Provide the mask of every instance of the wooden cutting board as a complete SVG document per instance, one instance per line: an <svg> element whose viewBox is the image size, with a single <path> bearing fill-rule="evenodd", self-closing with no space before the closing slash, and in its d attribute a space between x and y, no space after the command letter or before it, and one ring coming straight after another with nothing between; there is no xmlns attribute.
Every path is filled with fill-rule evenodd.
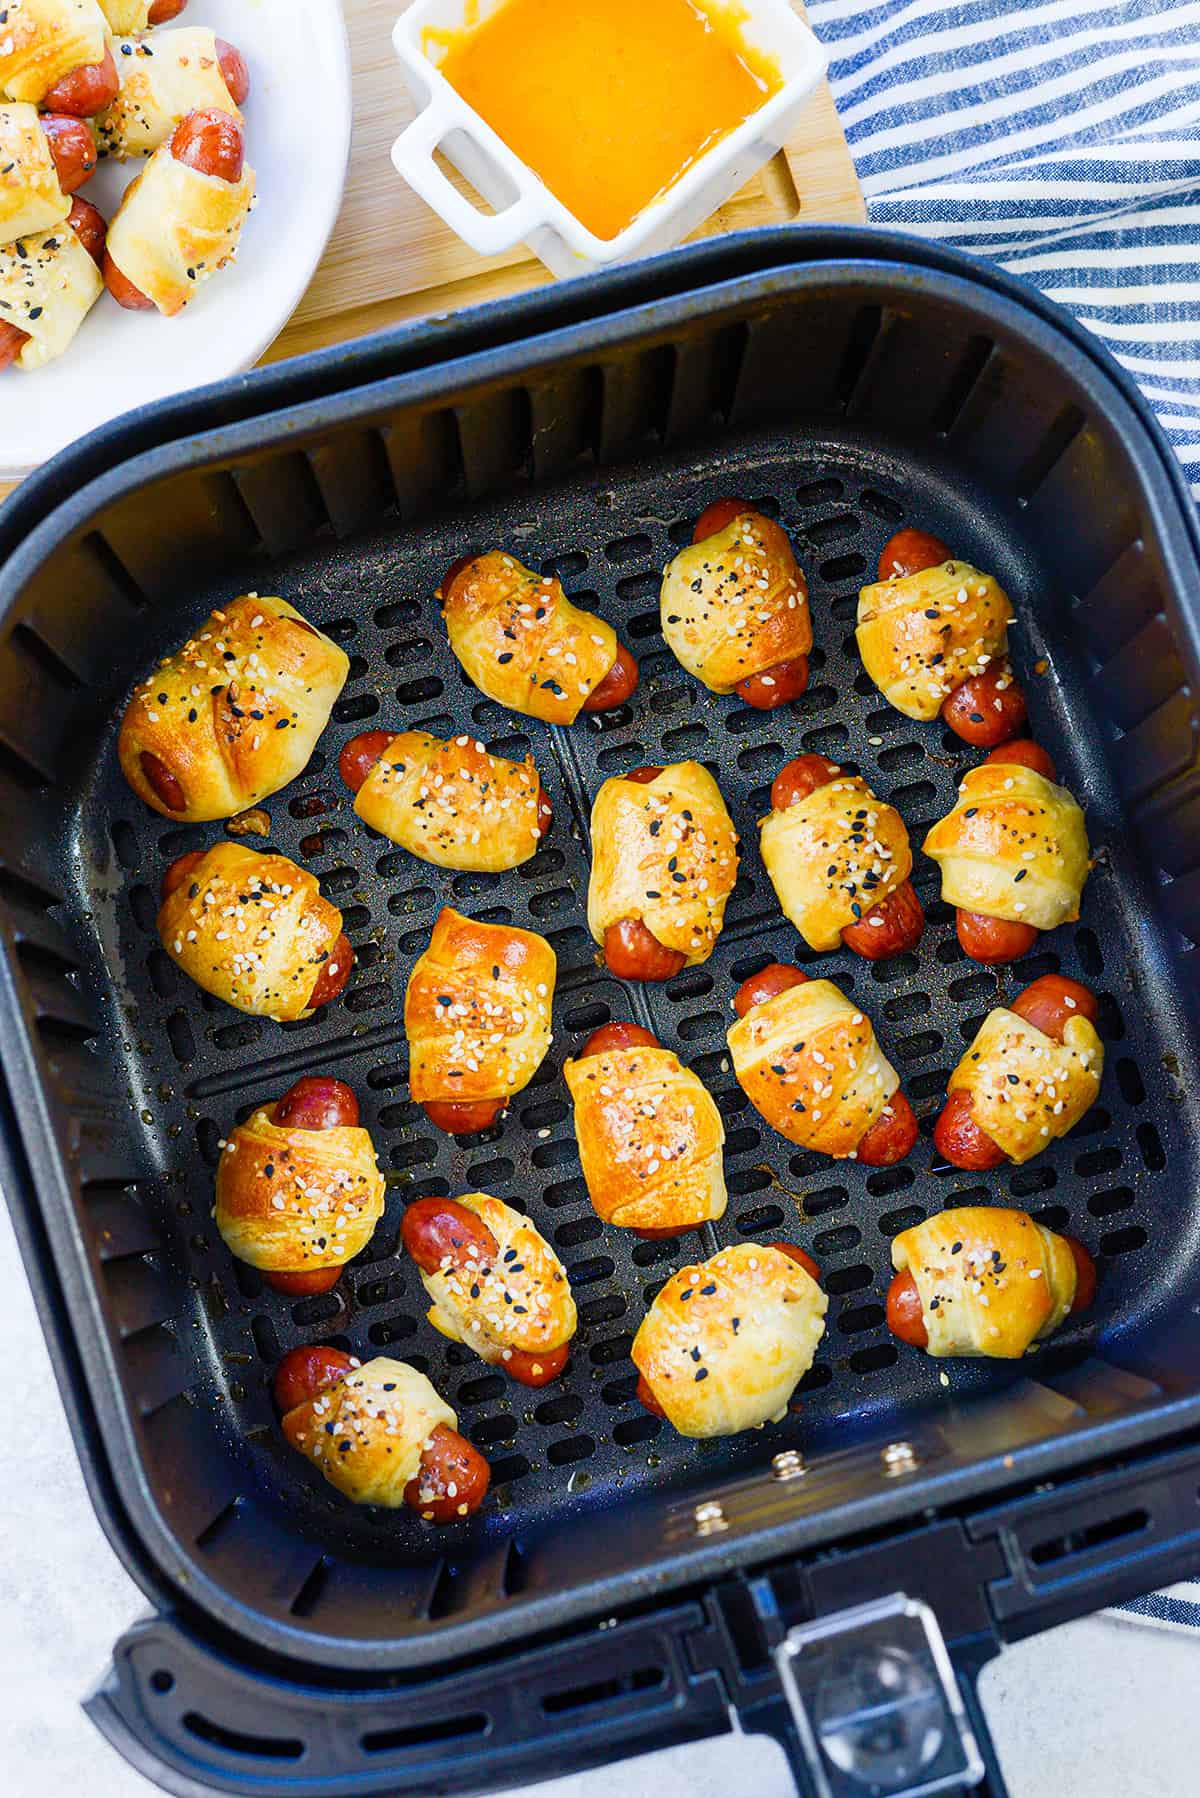
<svg viewBox="0 0 1200 1798"><path fill-rule="evenodd" d="M344 0L355 79L355 128L345 199L323 261L293 318L263 360L275 361L430 312L442 312L536 287L553 278L523 247L487 260L474 254L391 169L390 151L394 137L415 115L390 44L392 29L405 0ZM697 236L784 222L862 222L866 215L862 193L827 84L822 84L789 145L706 223ZM803 16L802 0L792 2Z"/></svg>
<svg viewBox="0 0 1200 1798"><path fill-rule="evenodd" d="M344 0L354 77L354 133L344 202L321 264L291 320L263 360L274 362L431 312L440 313L540 286L553 278L523 247L487 260L475 255L392 170L389 151L396 134L415 116L391 44L391 31L406 0ZM827 84L823 83L804 115L793 141L696 233L701 237L759 225L793 222L860 222L866 217L863 197ZM0 498L11 489L0 482Z"/></svg>

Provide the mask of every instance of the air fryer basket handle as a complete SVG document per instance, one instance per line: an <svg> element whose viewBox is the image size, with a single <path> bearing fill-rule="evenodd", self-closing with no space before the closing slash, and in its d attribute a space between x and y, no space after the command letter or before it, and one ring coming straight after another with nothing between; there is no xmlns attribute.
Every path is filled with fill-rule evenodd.
<svg viewBox="0 0 1200 1798"><path fill-rule="evenodd" d="M748 1734L768 1734L782 1746L801 1798L818 1798L807 1753L777 1679L742 1682L707 1665L700 1645L711 1629L701 1605L691 1603L524 1652L505 1663L365 1690L301 1683L237 1661L167 1614L135 1624L116 1645L111 1668L84 1705L96 1727L126 1760L163 1789L184 1798L253 1790L263 1798L338 1798L386 1793L401 1798L513 1788L742 1728ZM997 1647L993 1638L979 1654L956 1659L957 1685L986 1767L985 1781L970 1788L982 1798L1007 1798L976 1698L975 1675Z"/></svg>
<svg viewBox="0 0 1200 1798"><path fill-rule="evenodd" d="M717 1672L695 1673L686 1660L686 1639L704 1621L699 1605L686 1604L471 1669L362 1690L303 1684L245 1664L210 1646L179 1620L162 1614L137 1623L118 1641L109 1671L84 1704L94 1724L123 1757L166 1791L188 1798L252 1790L261 1798L337 1798L387 1793L395 1798L501 1790L730 1731L730 1709Z"/></svg>

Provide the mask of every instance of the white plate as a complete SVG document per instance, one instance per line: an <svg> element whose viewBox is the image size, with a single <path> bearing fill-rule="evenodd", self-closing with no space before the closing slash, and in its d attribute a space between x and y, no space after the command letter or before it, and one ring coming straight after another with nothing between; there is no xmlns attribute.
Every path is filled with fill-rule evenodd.
<svg viewBox="0 0 1200 1798"><path fill-rule="evenodd" d="M251 92L245 106L247 153L258 179L258 201L243 232L236 264L211 279L177 318L124 311L106 294L97 302L66 355L42 370L0 372L0 479L19 479L66 445L119 414L247 368L259 358L286 323L311 279L337 215L344 186L352 120L350 61L339 0L191 0L178 24L206 25L243 51L250 72ZM82 193L110 219L125 188L144 164L103 162Z"/></svg>

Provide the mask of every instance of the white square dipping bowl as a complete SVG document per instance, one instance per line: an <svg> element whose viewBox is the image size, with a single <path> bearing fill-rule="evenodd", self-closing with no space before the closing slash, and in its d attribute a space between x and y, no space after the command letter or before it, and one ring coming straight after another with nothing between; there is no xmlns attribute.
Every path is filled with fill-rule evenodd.
<svg viewBox="0 0 1200 1798"><path fill-rule="evenodd" d="M556 276L568 276L669 248L691 233L785 145L826 68L822 46L786 0L740 0L730 10L747 45L772 57L782 76L781 86L744 123L702 154L674 185L654 199L616 237L602 239L585 227L441 75L439 48L425 34L453 32L480 24L506 0L417 0L394 26L393 41L408 88L421 112L392 145L392 164L420 196L472 248L481 255L499 254L524 241ZM459 193L434 158L438 150L495 210L486 214ZM713 12L725 10L726 0L713 0Z"/></svg>

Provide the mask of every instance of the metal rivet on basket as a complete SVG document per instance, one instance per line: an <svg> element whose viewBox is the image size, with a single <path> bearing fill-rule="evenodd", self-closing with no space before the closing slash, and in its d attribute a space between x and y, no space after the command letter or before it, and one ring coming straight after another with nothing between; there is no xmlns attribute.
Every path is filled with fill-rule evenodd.
<svg viewBox="0 0 1200 1798"><path fill-rule="evenodd" d="M696 1505L693 1513L697 1535L705 1536L726 1531L729 1526L721 1504L717 1501L707 1501Z"/></svg>
<svg viewBox="0 0 1200 1798"><path fill-rule="evenodd" d="M881 1458L884 1466L885 1477L894 1477L915 1471L919 1465L919 1459L911 1443L907 1441L899 1441L890 1444L882 1450Z"/></svg>
<svg viewBox="0 0 1200 1798"><path fill-rule="evenodd" d="M772 1477L781 1481L789 1481L801 1476L807 1471L803 1455L799 1450L793 1449L779 1453L773 1457L771 1464Z"/></svg>

